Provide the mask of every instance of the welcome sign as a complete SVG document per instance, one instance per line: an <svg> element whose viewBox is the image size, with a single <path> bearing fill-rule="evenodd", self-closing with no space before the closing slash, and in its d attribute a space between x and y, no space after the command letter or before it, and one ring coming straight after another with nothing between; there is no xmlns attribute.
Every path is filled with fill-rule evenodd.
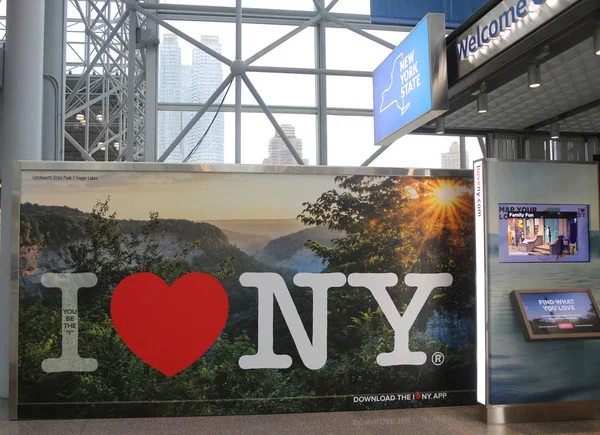
<svg viewBox="0 0 600 435"><path fill-rule="evenodd" d="M11 374L17 389L11 397L13 418L63 418L212 415L378 409L469 404L474 403L474 287L472 179L391 175L389 170L357 170L355 175L329 169L310 175L295 167L284 173L253 172L243 167L205 167L181 165L144 166L142 171L124 170L122 165L23 163L19 194L19 283L18 363Z"/></svg>
<svg viewBox="0 0 600 435"><path fill-rule="evenodd" d="M489 12L461 35L457 39L450 47L451 64L458 66L457 76L451 78L459 79L465 76L501 52L546 23L580 0L503 0Z"/></svg>

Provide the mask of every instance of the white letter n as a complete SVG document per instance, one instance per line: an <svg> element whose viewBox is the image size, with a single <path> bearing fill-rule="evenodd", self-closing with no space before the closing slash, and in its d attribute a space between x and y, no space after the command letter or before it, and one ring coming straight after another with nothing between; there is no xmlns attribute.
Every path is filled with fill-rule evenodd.
<svg viewBox="0 0 600 435"><path fill-rule="evenodd" d="M273 352L273 311L274 297L277 301L302 361L307 368L314 370L319 369L325 365L327 358L327 292L329 288L343 286L347 280L342 273L320 274L300 273L294 276L294 284L300 287L310 287L313 291L313 338L311 343L288 289L282 277L274 273L245 273L240 276L240 283L246 287L254 287L258 289L258 347L256 355L245 355L240 357L239 366L243 369L255 369L270 368L281 369L290 368L293 359L288 355L278 355Z"/></svg>

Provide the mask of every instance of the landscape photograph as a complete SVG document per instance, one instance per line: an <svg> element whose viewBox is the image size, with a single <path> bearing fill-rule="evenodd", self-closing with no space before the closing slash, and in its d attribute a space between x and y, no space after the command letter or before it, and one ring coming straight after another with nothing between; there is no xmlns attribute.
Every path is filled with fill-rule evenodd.
<svg viewBox="0 0 600 435"><path fill-rule="evenodd" d="M112 172L96 172L93 177L78 180L72 171L24 171L22 181L20 220L20 259L18 417L79 418L90 417L216 415L334 411L474 404L475 377L473 192L471 179L453 178L271 174ZM241 356L257 353L258 290L241 286L240 277L245 272L273 272L284 279L309 338L312 334L312 289L294 286L293 277L299 273L396 273L399 283L388 291L400 314L404 313L416 290L403 284L407 273L451 273L452 286L434 289L410 331L409 349L425 352L429 359L423 366L378 366L377 355L394 349L394 331L371 293L366 288L341 287L328 291L327 363L320 370L310 370L303 364L282 313L274 300L274 352L292 356L292 366L286 369L243 370L238 363ZM153 273L170 285L189 272L201 272L216 277L226 291L229 303L228 321L218 339L194 364L170 378L139 359L122 340L111 321L110 307L113 291L126 277L141 272ZM98 368L91 372L45 373L41 361L62 355L61 290L42 286L42 276L47 273L94 273L98 284L78 292L78 355L98 360ZM444 399L354 402L354 396L447 391ZM432 364L430 356L439 351L446 357L443 365Z"/></svg>

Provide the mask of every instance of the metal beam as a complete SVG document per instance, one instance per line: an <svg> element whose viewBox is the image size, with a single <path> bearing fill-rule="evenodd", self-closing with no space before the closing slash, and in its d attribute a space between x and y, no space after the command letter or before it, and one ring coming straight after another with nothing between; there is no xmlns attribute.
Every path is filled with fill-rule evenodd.
<svg viewBox="0 0 600 435"><path fill-rule="evenodd" d="M389 148L389 144L388 146L382 146L374 153L364 162L360 165L363 166L368 166L384 152Z"/></svg>
<svg viewBox="0 0 600 435"><path fill-rule="evenodd" d="M372 72L364 71L330 70L332 69L314 68L304 68L282 67L256 66L248 66L246 71L251 72L276 73L294 74L317 75L325 75L351 77L359 77L372 78Z"/></svg>
<svg viewBox="0 0 600 435"><path fill-rule="evenodd" d="M164 162L175 148L185 137L203 115L219 96L227 87L232 81L234 77L231 73L217 89L213 94L179 134L163 154L159 157L158 162Z"/></svg>
<svg viewBox="0 0 600 435"><path fill-rule="evenodd" d="M193 15L178 13L159 13L156 15L165 20L170 21L204 22L227 23L235 23L235 15L219 16ZM244 15L243 24L250 24L274 25L295 26L300 26L313 16L308 13L305 18L284 19L279 17L249 17L245 14L248 8L244 8ZM359 28L364 30L385 31L396 31L409 33L413 27L372 24L367 20L352 20L348 21L353 23ZM335 16L347 21L343 16L363 17L362 15L342 14L335 14ZM331 22L327 22L327 28L343 28L343 27Z"/></svg>
<svg viewBox="0 0 600 435"><path fill-rule="evenodd" d="M102 13L100 10L93 1L89 1L90 6L97 12L98 16L95 21L97 21L98 17L102 17L103 20L105 24L109 31L111 31L114 29L110 21L109 17L107 18L103 11ZM126 42L121 35L117 32L115 35L120 41L123 45L126 45ZM109 2L108 2L103 6L103 10L108 6ZM89 31L91 32L92 30L90 27Z"/></svg>
<svg viewBox="0 0 600 435"><path fill-rule="evenodd" d="M91 146L95 146L101 139L101 136L108 132L113 133L110 128L115 121L121 114L122 109L126 107L128 102L128 99L123 99L109 116L108 120L102 121L103 127L99 134L97 138ZM145 77L145 73L137 77L135 89L137 90L143 81ZM126 133L127 129L120 131L122 132L118 134ZM125 143L121 147L121 151L125 151L124 150Z"/></svg>
<svg viewBox="0 0 600 435"><path fill-rule="evenodd" d="M136 5L136 10L140 13L144 15L148 18L156 22L176 35L198 48L205 52L216 59L229 66L231 66L231 61L221 54L217 52L209 47L186 34L170 24L164 20L152 14L145 9L138 5ZM145 4L146 8L152 4Z"/></svg>
<svg viewBox="0 0 600 435"><path fill-rule="evenodd" d="M292 106L270 105L269 107L272 113L289 114L294 114L317 115L319 109L315 106ZM373 116L373 111L368 109L342 108L328 107L328 115L339 116L348 116L369 117ZM197 111L204 105L195 103L178 103L160 102L158 105L158 111ZM257 105L242 104L242 113L262 113L261 107ZM221 111L227 113L235 113L235 104L222 104ZM215 112L218 108L220 104L214 104L209 107L208 112Z"/></svg>
<svg viewBox="0 0 600 435"><path fill-rule="evenodd" d="M538 130L549 125L554 122L561 121L575 116L586 112L589 110L600 107L600 99L597 99L575 108L569 110L553 117L546 119L531 126L525 129L528 130Z"/></svg>
<svg viewBox="0 0 600 435"><path fill-rule="evenodd" d="M326 19L342 27L343 27L377 43L393 50L396 48L396 45L375 36L348 22L342 20L331 14L326 14Z"/></svg>
<svg viewBox="0 0 600 435"><path fill-rule="evenodd" d="M186 5L161 3L157 5L144 4L144 8L150 10L157 10L156 15L168 20L181 20L188 21L197 19L202 21L235 22L235 7L192 5ZM244 23L263 24L299 25L314 16L314 11L306 11L256 8L244 8ZM370 15L342 13L330 13L329 15L364 29L410 32L414 26L406 26L371 24Z"/></svg>
<svg viewBox="0 0 600 435"><path fill-rule="evenodd" d="M463 128L449 127L446 125L444 136L458 136L462 135L475 137L478 136L484 136L491 133L527 134L539 134L544 132L528 130L505 129ZM416 134L429 135L435 135L435 128L429 127L421 127L410 133L412 135ZM561 134L565 133L565 134L585 136L590 134L590 132L572 131L561 131Z"/></svg>
<svg viewBox="0 0 600 435"><path fill-rule="evenodd" d="M327 123L328 119L327 96L327 75L320 74L315 77L316 85L315 89L316 93L315 97L318 110L317 121L317 150L316 161L317 165L327 165L328 161L328 138ZM324 20L321 20L315 28L315 62L317 70L327 71L326 66L326 25ZM320 11L324 10L325 0L314 0L317 7Z"/></svg>
<svg viewBox="0 0 600 435"><path fill-rule="evenodd" d="M242 78L239 71L235 78L235 154L234 158L236 163L241 163L242 122ZM236 62L242 62L242 0L236 0Z"/></svg>
<svg viewBox="0 0 600 435"><path fill-rule="evenodd" d="M107 121L103 121L104 124L97 138L91 146L95 146L100 140L100 137L109 131L113 133L110 127L112 124L120 114L121 110L127 106L127 100L123 100L115 109L110 115ZM126 129L124 132L126 133ZM125 144L122 145L125 146Z"/></svg>
<svg viewBox="0 0 600 435"><path fill-rule="evenodd" d="M297 27L288 33L247 59L246 64L249 65L279 46L294 36L301 32L305 29L309 27L314 25L322 19L322 15L319 13L301 25Z"/></svg>
<svg viewBox="0 0 600 435"><path fill-rule="evenodd" d="M65 68L66 18L67 12L66 3L62 0L45 0L44 45L44 96L43 123L43 130L42 159L47 160L63 160L64 136L64 80Z"/></svg>
<svg viewBox="0 0 600 435"><path fill-rule="evenodd" d="M84 127L85 131L84 142L84 147L87 152L90 148L89 140L90 132L90 109L88 105L84 111L86 122ZM92 32L86 32L85 35L85 61L86 65L90 65L91 49ZM85 101L89 101L90 97L91 80L89 73L86 78L85 97ZM86 14L83 21L89 20L91 15L91 7L87 1L86 4ZM110 38L108 38L109 45L105 48L97 49L97 53L105 53L110 45ZM97 63L97 61L93 64Z"/></svg>
<svg viewBox="0 0 600 435"><path fill-rule="evenodd" d="M332 10L333 7L337 4L339 0L332 0L326 8L326 9L328 12Z"/></svg>
<svg viewBox="0 0 600 435"><path fill-rule="evenodd" d="M301 157L295 148L291 143L289 139L285 133L260 95L254 86L251 82L246 74L244 74L243 79L246 85L269 120L281 138L296 161L300 165L305 165Z"/></svg>
<svg viewBox="0 0 600 435"><path fill-rule="evenodd" d="M487 148L485 140L484 141L485 136L477 136L477 138L482 154L484 158L487 157Z"/></svg>
<svg viewBox="0 0 600 435"><path fill-rule="evenodd" d="M104 98L109 97L118 92L122 90L127 86L125 82L117 87L113 88L109 91L103 93L97 97L94 98L86 103L75 108L66 113L65 120L75 115L86 108L91 106L103 100Z"/></svg>
<svg viewBox="0 0 600 435"><path fill-rule="evenodd" d="M158 45L146 45L146 61L145 112L144 162L155 162L157 158L158 148L158 97L159 75L159 52ZM146 26L153 36L158 37L158 24L147 19ZM155 3L159 0L146 0Z"/></svg>
<svg viewBox="0 0 600 435"><path fill-rule="evenodd" d="M67 99L64 107L68 107L75 97L81 88L83 84L87 79L94 67L103 54L106 49L110 44L111 40L124 24L128 17L127 15L123 15L119 20L115 26L113 30L109 35L104 43L98 51L94 58L87 67L81 78L73 89L71 94Z"/></svg>
<svg viewBox="0 0 600 435"><path fill-rule="evenodd" d="M119 64L119 59L124 58L126 54L122 52L113 46L109 46L108 48L118 52L118 57L115 59L107 48L104 53L109 59L113 61L113 66L117 68L123 75L127 75L125 71ZM101 38L93 33L89 33L90 39L92 39L95 45L102 45L98 42L102 42Z"/></svg>
<svg viewBox="0 0 600 435"><path fill-rule="evenodd" d="M84 159L84 160L91 161L95 161L95 160L84 148L79 145L77 141L67 132L65 132L65 137L80 153Z"/></svg>
<svg viewBox="0 0 600 435"><path fill-rule="evenodd" d="M128 42L129 46L127 85L128 83L127 98L127 142L125 152L125 157L127 161L133 161L134 148L135 144L135 111L134 107L136 86L135 80L136 62L136 10L134 6L129 9L129 38Z"/></svg>

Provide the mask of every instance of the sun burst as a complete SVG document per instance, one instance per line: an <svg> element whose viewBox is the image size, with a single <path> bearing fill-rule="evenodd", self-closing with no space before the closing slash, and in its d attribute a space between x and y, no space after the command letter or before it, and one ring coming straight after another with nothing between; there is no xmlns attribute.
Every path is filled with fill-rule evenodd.
<svg viewBox="0 0 600 435"><path fill-rule="evenodd" d="M442 226L435 224L442 223L445 225L454 233L458 232L459 224L464 218L464 216L470 213L472 206L469 195L464 195L470 191L470 189L462 186L458 180L449 180L428 180L421 183L419 190L420 190L419 199L415 201L415 205L418 209L418 219L423 222L425 231L425 237L432 236L434 232L441 230Z"/></svg>

